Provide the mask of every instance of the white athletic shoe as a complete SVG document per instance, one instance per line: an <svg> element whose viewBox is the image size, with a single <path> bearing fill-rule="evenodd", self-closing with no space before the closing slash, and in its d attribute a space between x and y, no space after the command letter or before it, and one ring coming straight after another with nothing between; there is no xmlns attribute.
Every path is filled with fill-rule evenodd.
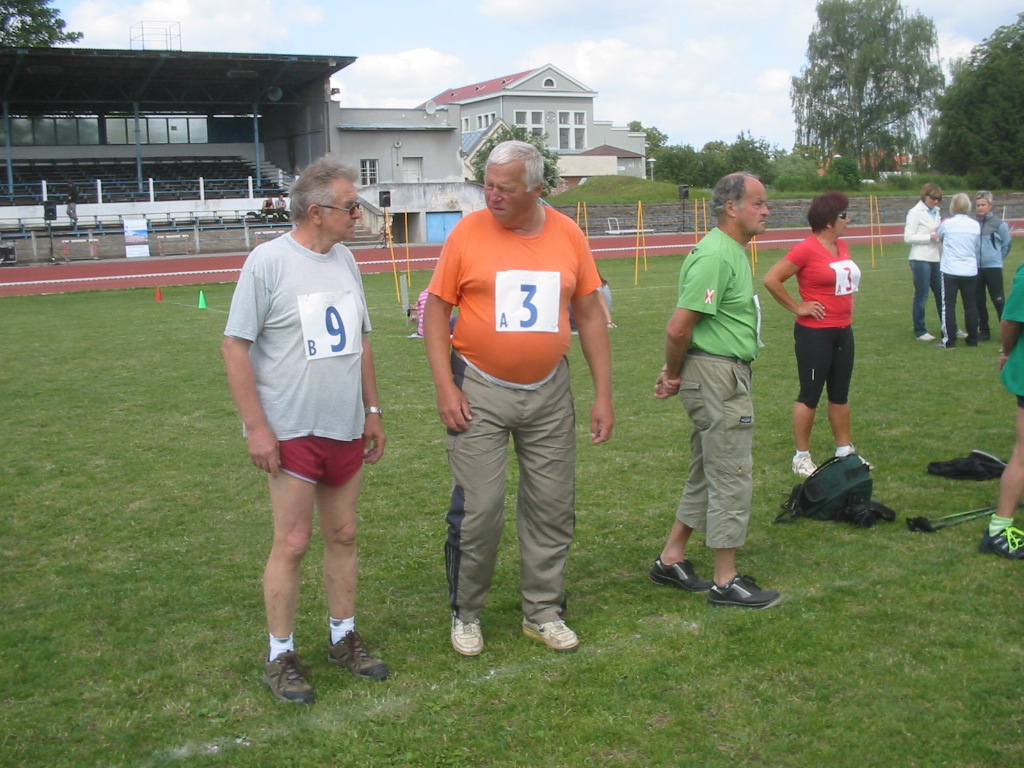
<svg viewBox="0 0 1024 768"><path fill-rule="evenodd" d="M523 634L527 636L541 641L554 650L563 652L574 651L578 645L577 635L561 619L538 624L531 622L524 618L523 623Z"/></svg>
<svg viewBox="0 0 1024 768"><path fill-rule="evenodd" d="M806 455L799 457L794 457L792 463L792 471L797 475L803 477L809 477L817 468L810 455Z"/></svg>
<svg viewBox="0 0 1024 768"><path fill-rule="evenodd" d="M924 341L933 341L937 338L926 331L923 335L917 336L917 340Z"/></svg>
<svg viewBox="0 0 1024 768"><path fill-rule="evenodd" d="M452 617L451 640L453 648L460 654L466 656L476 656L482 652L484 645L483 638L479 622L462 622L454 613Z"/></svg>

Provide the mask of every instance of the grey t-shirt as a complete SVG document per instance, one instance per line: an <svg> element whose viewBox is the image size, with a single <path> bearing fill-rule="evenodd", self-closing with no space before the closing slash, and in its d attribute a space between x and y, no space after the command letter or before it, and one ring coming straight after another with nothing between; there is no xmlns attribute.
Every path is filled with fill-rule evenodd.
<svg viewBox="0 0 1024 768"><path fill-rule="evenodd" d="M357 439L363 435L364 419L361 380L362 335L371 330L360 273L350 250L339 243L325 255L306 249L289 234L255 247L244 263L232 300L224 335L251 341L250 355L260 400L270 425L280 441L310 435L346 441Z"/></svg>

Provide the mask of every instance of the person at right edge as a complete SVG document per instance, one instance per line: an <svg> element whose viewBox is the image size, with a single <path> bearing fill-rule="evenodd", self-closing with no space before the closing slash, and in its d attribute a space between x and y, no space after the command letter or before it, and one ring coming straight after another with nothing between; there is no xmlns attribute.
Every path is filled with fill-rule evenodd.
<svg viewBox="0 0 1024 768"><path fill-rule="evenodd" d="M765 231L769 210L764 185L750 173L740 172L727 175L714 186L712 204L718 223L685 259L680 272L678 304L666 327L665 364L655 384L655 397L666 400L678 393L693 425L689 474L668 540L649 573L651 581L694 592L708 592L708 603L713 606L733 606L764 609L780 602L780 592L759 587L753 578L737 574L736 552L746 541L753 492L752 457L754 420L751 393L751 364L758 350L759 310L744 246L753 237ZM686 546L694 530L705 534L706 545L714 551L714 581L701 578L685 555Z"/></svg>
<svg viewBox="0 0 1024 768"><path fill-rule="evenodd" d="M989 526L979 545L979 552L998 555L1015 560L1024 560L1024 531L1014 526L1014 514L1024 495L1024 344L1021 339L1024 326L1024 264L1016 272L1012 288L1003 308L1000 330L999 366L1003 383L1017 399L1016 424L1016 440L1012 455L1001 477L997 509L990 519Z"/></svg>
<svg viewBox="0 0 1024 768"><path fill-rule="evenodd" d="M1012 244L1012 239L1008 225L994 212L992 192L982 190L976 193L975 198L976 217L981 225L981 246L979 275L976 294L979 323L979 341L988 341L992 337L986 299L986 290L991 299L996 312L996 326L1001 319L1004 303L1003 266Z"/></svg>

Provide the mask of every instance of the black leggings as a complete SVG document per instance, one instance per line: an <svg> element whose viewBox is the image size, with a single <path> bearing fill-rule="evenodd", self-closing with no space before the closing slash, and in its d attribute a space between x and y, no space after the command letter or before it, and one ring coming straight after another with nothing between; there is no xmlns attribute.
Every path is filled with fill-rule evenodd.
<svg viewBox="0 0 1024 768"><path fill-rule="evenodd" d="M811 409L816 409L823 390L827 384L828 402L841 406L848 402L855 355L854 335L851 326L840 328L811 328L797 323L794 327L795 352L801 391L796 400Z"/></svg>

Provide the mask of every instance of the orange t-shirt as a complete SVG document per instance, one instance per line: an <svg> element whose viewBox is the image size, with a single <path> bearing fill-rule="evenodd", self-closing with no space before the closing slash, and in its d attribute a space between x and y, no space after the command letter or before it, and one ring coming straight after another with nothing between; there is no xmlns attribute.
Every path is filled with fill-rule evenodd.
<svg viewBox="0 0 1024 768"><path fill-rule="evenodd" d="M450 233L428 289L431 293L460 309L453 336L453 347L477 368L496 378L519 384L534 384L550 375L570 347L569 301L599 289L601 281L585 235L569 217L547 207L544 228L537 236L522 237L499 225L486 208L466 216Z"/></svg>

